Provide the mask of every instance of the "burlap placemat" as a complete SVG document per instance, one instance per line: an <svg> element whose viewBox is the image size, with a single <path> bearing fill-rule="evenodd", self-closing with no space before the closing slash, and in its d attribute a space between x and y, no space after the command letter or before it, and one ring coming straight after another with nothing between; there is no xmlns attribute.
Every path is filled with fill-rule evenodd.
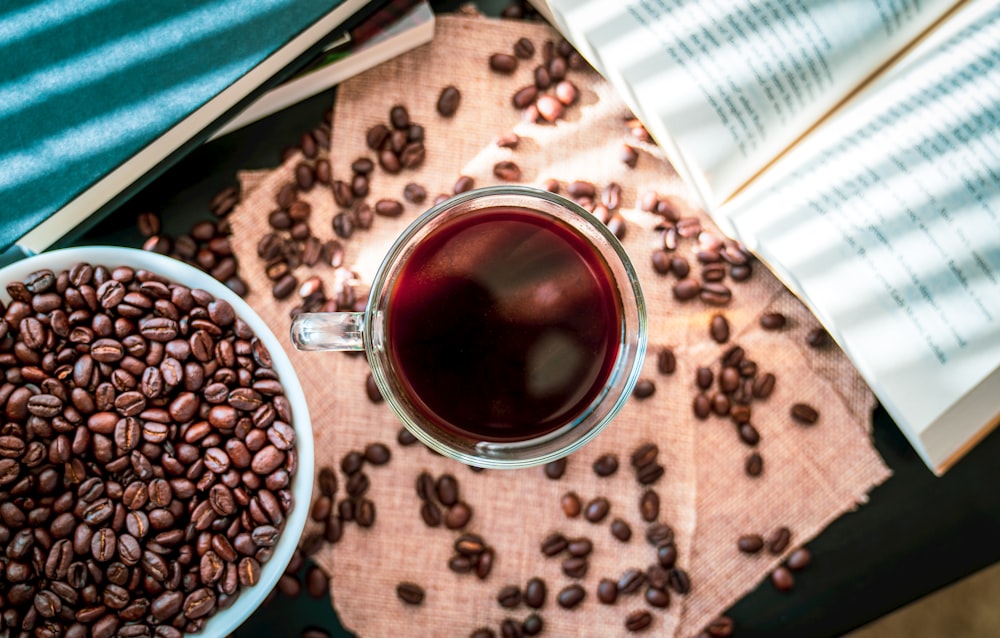
<svg viewBox="0 0 1000 638"><path fill-rule="evenodd" d="M342 84L337 93L330 158L334 179L350 179L353 159L374 154L365 146L365 131L387 120L392 105L405 104L413 121L425 127L426 161L417 169L391 175L375 168L367 201L401 199L404 185L418 182L431 194L450 193L458 175L472 176L477 186L499 182L491 170L498 160L513 160L522 168L522 182L589 180L601 187L615 181L622 186L621 209L628 230L623 243L636 264L650 315L650 346L643 374L657 385L652 398L631 401L598 440L570 457L564 477L549 480L541 469L477 472L416 446L404 447L395 442L400 425L385 406L372 404L365 395L366 361L343 354L290 353L309 400L316 444L316 466L338 468L345 454L377 441L388 445L394 458L385 466L364 466L377 516L369 529L348 522L338 543L320 548L315 559L331 573L334 602L344 625L361 635L465 636L483 625L498 629L505 618L523 619L534 610L523 605L507 610L495 600L501 587L541 576L549 592L541 610L546 635L624 636L624 617L639 608L652 610L654 634L692 636L768 574L791 549L809 540L834 518L865 501L867 492L889 475L867 436L874 398L837 348L817 350L805 346L805 334L817 321L758 263L749 282L735 283L733 302L723 308L673 300L673 278L654 272L650 252L664 240L655 227L662 218L639 210L638 197L646 190L683 195L687 192L667 163L647 147L632 170L621 161L628 111L605 82L590 70L569 72L580 91L580 99L556 125L527 123L509 102L513 91L529 83L540 52L510 76L499 76L486 68L489 53L509 50L520 36L538 47L559 35L545 25L463 16L439 16L434 42ZM691 578L690 594L673 593L668 609L654 609L638 594L621 596L614 605L599 604L596 595L597 582L656 562L655 549L644 539L648 525L638 514L640 487L628 462L631 451L644 442L656 442L665 473L652 487L662 499L659 520L673 527L679 565ZM739 440L728 417L694 418L695 372L700 365L718 369L721 354L737 343L760 368L777 376L774 394L753 404L753 423L761 434L762 476L749 479L743 467L751 448ZM233 247L252 290L247 299L278 334L286 336L297 297L275 302L256 250L280 190L293 179L298 155L273 172L243 174L244 200L232 215ZM463 530L429 527L423 522L414 483L421 472L455 475L474 516ZM363 281L369 281L389 244L424 207L407 203L401 218L376 218L371 230L357 230L344 242L345 260ZM496 551L493 569L485 580L448 570L455 539L464 531L479 534ZM548 559L539 549L544 538L554 531L594 542L586 576L574 580L562 573L564 554ZM298 194L312 206L309 228L321 240L334 237L330 219L340 211L325 185ZM736 547L740 534L769 534L780 525L792 529L792 543L782 556L742 554ZM559 498L572 490L585 501L602 495L611 501L611 514L598 524L564 516ZM434 109L440 89L450 83L462 90L462 101L455 117L444 119ZM792 423L787 413L795 401L818 407L821 420L809 429ZM558 591L574 581L584 585L587 599L573 611L556 604ZM419 606L405 605L396 595L396 584L405 581L420 584L427 593ZM721 345L709 338L708 323L720 311L733 327L730 340ZM597 477L592 462L605 452L617 454L621 468L611 477ZM760 313L778 309L790 319L783 331L761 331ZM669 376L656 371L656 353L669 346L677 355L677 370ZM326 264L295 270L300 279L318 274L332 290L335 272ZM616 517L628 522L633 533L626 543L611 536L609 523ZM515 130L522 139L515 150L496 147L494 137ZM338 501L345 499L345 475L339 471ZM711 222L698 211L686 211L712 230ZM690 240L683 248L694 262Z"/></svg>

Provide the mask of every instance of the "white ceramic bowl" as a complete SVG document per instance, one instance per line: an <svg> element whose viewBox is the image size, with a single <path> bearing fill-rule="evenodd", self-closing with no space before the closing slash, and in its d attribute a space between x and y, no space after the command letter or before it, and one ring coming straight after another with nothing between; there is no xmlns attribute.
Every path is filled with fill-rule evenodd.
<svg viewBox="0 0 1000 638"><path fill-rule="evenodd" d="M304 528L310 504L314 471L314 453L311 423L303 391L282 343L244 300L209 275L177 260L147 251L126 248L101 246L62 249L44 253L19 261L0 269L0 295L6 304L10 299L5 286L38 270L49 269L57 273L81 261L110 268L118 266L146 269L190 288L200 288L231 304L239 317L246 321L270 352L275 370L279 375L293 412L298 468L292 484L295 507L286 519L285 526L271 559L262 566L260 580L254 587L242 588L236 601L227 609L218 611L208 619L202 632L193 635L201 637L218 637L227 635L239 627L260 605L282 575L293 554Z"/></svg>

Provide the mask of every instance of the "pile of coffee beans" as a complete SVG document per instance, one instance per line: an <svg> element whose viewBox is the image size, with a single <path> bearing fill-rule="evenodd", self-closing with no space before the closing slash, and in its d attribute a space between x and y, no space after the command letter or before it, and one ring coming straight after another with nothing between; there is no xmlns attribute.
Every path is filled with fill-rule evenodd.
<svg viewBox="0 0 1000 638"><path fill-rule="evenodd" d="M280 538L293 504L291 484L297 468L293 414L267 349L228 302L168 280L146 270L79 263L64 271L40 270L6 287L11 298L0 321L0 367L5 375L0 390L5 420L0 437L0 536L4 543L1 628L41 636L175 636L200 630L209 616L232 605L243 588L255 585Z"/></svg>
<svg viewBox="0 0 1000 638"><path fill-rule="evenodd" d="M557 41L546 40L541 47L541 61L534 66L532 83L517 89L511 97L511 105L522 111L522 117L527 121L553 123L564 117L566 110L577 102L580 89L566 76L570 70L581 71L590 67L566 39L561 38ZM497 75L513 75L522 61L526 62L535 58L536 48L533 42L526 38L520 38L513 45L510 53L499 51L488 56L488 68Z"/></svg>

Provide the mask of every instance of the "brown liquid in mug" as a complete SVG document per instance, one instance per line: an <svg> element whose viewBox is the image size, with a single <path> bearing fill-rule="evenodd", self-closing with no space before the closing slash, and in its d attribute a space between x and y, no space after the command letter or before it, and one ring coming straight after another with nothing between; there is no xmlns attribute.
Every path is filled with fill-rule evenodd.
<svg viewBox="0 0 1000 638"><path fill-rule="evenodd" d="M387 341L390 359L409 401L431 421L455 434L475 440L504 441L531 439L578 419L605 388L617 358L622 330L622 303L604 258L579 232L563 222L533 211L514 207L492 207L445 222L422 240L405 262L391 291L387 312Z"/></svg>

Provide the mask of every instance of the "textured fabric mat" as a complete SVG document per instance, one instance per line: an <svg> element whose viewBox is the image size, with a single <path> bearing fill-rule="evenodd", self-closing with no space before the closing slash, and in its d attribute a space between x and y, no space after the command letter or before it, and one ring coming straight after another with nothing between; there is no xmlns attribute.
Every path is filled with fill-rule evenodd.
<svg viewBox="0 0 1000 638"><path fill-rule="evenodd" d="M334 179L350 180L352 160L373 154L365 145L366 130L387 120L390 107L401 103L426 131L426 160L420 168L390 175L376 167L367 201L399 199L407 182L423 184L430 196L423 207L407 203L400 219L377 217L371 230L358 230L344 242L346 261L363 281L369 281L390 243L437 193L450 193L458 175L469 175L479 187L498 182L491 169L498 160L512 159L523 171L521 182L590 180L600 187L614 181L623 186L620 211L628 223L624 245L636 264L650 314L650 340L643 375L657 384L654 396L633 400L597 440L571 456L561 480L547 479L541 468L477 472L416 446L402 447L395 440L400 426L386 406L371 404L363 391L368 367L363 357L332 353L290 353L309 401L316 444L316 467L338 467L338 501L346 497L339 459L376 441L388 444L394 458L382 467L365 466L377 515L371 529L348 523L339 543L322 547L315 558L332 576L334 603L344 625L362 636L466 636L479 626L491 626L498 636L503 618L524 619L533 609L500 607L495 597L502 586L542 576L549 594L541 611L547 636L625 636L624 616L639 608L653 611L652 635L692 636L768 575L785 556L740 554L736 544L741 533L769 534L781 524L793 530L790 550L808 541L836 517L866 501L868 491L890 475L868 438L873 397L840 350L817 350L802 345L817 320L757 262L751 281L733 284L734 302L723 308L672 299L672 277L654 273L649 254L662 240L657 216L639 211L638 196L648 190L684 196L688 191L654 148L642 148L636 168L628 169L620 158L629 112L610 87L592 71L571 71L568 77L580 88L580 99L557 124L526 123L509 101L514 91L530 82L543 42L559 35L543 24L439 15L434 41L340 85L335 106L330 160ZM657 561L637 508L641 491L628 460L632 451L647 440L657 443L666 474L653 486L662 500L660 520L673 527L681 567L691 576L691 593L674 594L667 610L651 609L640 593L620 597L614 606L597 602L596 583ZM763 475L751 480L743 470L750 448L740 441L729 418L695 419L692 410L697 366L718 367L719 354L738 343L761 369L777 376L774 394L753 404L753 422L762 436ZM251 289L249 301L283 339L297 298L275 301L256 250L279 190L294 178L297 155L274 171L243 175L244 200L231 216L234 249ZM425 470L436 476L453 473L474 515L464 531L428 528L421 519L414 481ZM547 559L539 550L543 538L553 531L594 541L587 574L577 582L561 573L562 556ZM447 564L460 531L479 533L497 554L488 579L449 571ZM339 211L327 186L318 186L298 196L311 204L310 231L324 240L334 237L330 219ZM611 514L599 524L565 517L558 501L570 489L586 500L602 495L611 501ZM531 39L538 51L509 77L492 73L486 64L489 53L509 50L519 37ZM463 92L457 115L445 120L434 110L438 94L449 83ZM805 401L820 409L820 421L809 429L792 423L788 415L792 402ZM588 596L574 611L555 604L559 589L580 581ZM394 590L402 580L421 584L427 595L418 607L401 603ZM709 338L708 323L720 311L733 326L730 341L721 346ZM598 455L616 452L621 466L615 475L600 479L590 467ZM767 310L780 310L790 318L784 331L764 332L757 320ZM656 354L663 346L673 347L679 363L671 376L656 372ZM335 271L327 264L295 270L300 281L315 273L332 289ZM632 538L624 543L612 537L608 525L617 516L632 526ZM495 146L494 137L513 130L522 137L516 151ZM681 245L694 265L692 239ZM715 228L702 212L692 210L707 228Z"/></svg>

